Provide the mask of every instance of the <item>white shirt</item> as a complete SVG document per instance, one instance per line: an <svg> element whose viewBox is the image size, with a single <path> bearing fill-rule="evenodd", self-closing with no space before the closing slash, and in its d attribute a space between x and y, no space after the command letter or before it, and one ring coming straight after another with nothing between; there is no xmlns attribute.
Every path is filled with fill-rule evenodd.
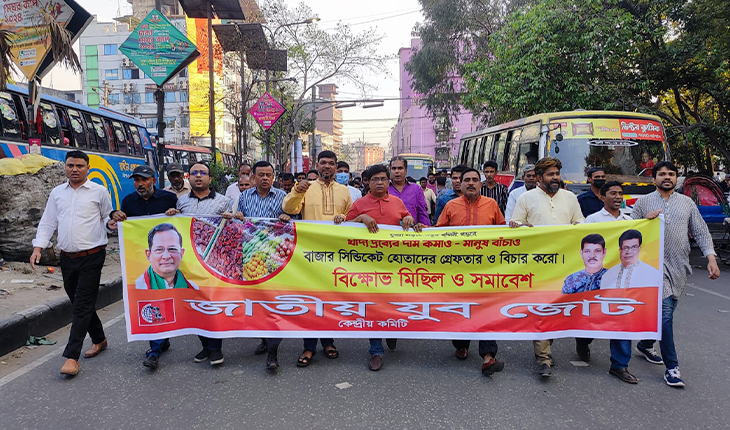
<svg viewBox="0 0 730 430"><path fill-rule="evenodd" d="M518 199L521 195L527 191L526 187L522 186L513 190L509 194L508 199L505 211L505 216L506 224L508 225L511 216L513 212Z"/></svg>
<svg viewBox="0 0 730 430"><path fill-rule="evenodd" d="M238 202L241 192L238 186L238 182L234 182L228 186L225 193L225 197L229 198L230 201L234 202Z"/></svg>
<svg viewBox="0 0 730 430"><path fill-rule="evenodd" d="M600 211L590 215L585 219L584 223L591 223L606 222L628 220L632 220L632 217L628 215L620 213L618 217L616 218L605 209L605 207L600 210Z"/></svg>
<svg viewBox="0 0 730 430"><path fill-rule="evenodd" d="M584 221L581 209L577 199L576 195L569 191L560 188L555 195L550 197L542 188L538 187L522 194L518 199L510 219L519 222L523 224L528 223L534 226L549 225L566 225Z"/></svg>
<svg viewBox="0 0 730 430"><path fill-rule="evenodd" d="M108 244L106 225L106 221L112 210L110 195L106 188L87 179L85 183L75 190L70 185L68 181L54 188L51 192L37 230L36 238L32 242L34 247L47 248L51 246L50 240L54 232L58 229L58 247L64 252L73 253L87 250Z"/></svg>
<svg viewBox="0 0 730 430"><path fill-rule="evenodd" d="M350 193L351 197L353 203L360 198L362 198L362 191L355 187L348 185L347 186Z"/></svg>
<svg viewBox="0 0 730 430"><path fill-rule="evenodd" d="M650 265L640 261L637 262L625 268L620 262L615 266L607 270L602 277L600 289L611 289L658 286L662 285L662 274L656 269Z"/></svg>

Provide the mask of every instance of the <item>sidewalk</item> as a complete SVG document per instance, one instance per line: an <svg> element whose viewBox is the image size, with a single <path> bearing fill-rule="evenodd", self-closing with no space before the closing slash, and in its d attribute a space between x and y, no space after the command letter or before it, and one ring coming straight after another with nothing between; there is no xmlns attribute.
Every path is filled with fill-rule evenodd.
<svg viewBox="0 0 730 430"><path fill-rule="evenodd" d="M36 266L37 271L33 273L29 263L9 262L0 267L0 356L12 351L24 345L29 336L43 336L70 323L72 318L72 308L63 288L62 274L59 267L53 267L53 273L49 272L45 266ZM118 241L116 237L109 237L105 266L102 272L101 284L96 308L101 308L122 299L122 288Z"/></svg>

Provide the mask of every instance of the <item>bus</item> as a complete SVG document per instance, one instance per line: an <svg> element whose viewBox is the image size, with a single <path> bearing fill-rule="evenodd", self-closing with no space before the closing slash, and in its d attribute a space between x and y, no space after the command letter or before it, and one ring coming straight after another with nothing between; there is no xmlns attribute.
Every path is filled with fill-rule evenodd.
<svg viewBox="0 0 730 430"><path fill-rule="evenodd" d="M110 193L113 207L118 209L124 196L135 191L133 181L129 179L135 167L142 165L156 166L154 148L144 124L138 119L109 110L96 109L48 95L42 95L39 107L41 120L38 124L28 118L31 110L27 88L7 84L7 89L0 92L0 158L20 156L29 152L29 131L34 127L36 137L40 140L42 155L55 160L64 161L66 153L72 150L82 150L88 154L90 159L89 179L107 188Z"/></svg>
<svg viewBox="0 0 730 430"><path fill-rule="evenodd" d="M407 160L407 176L409 176L417 181L422 177L427 177L429 173L434 173L434 157L430 155L413 153L405 153L397 155Z"/></svg>
<svg viewBox="0 0 730 430"><path fill-rule="evenodd" d="M518 174L526 164L533 164L541 158L548 156L560 159L562 164L561 176L573 193L580 193L590 188L585 179L587 170L593 166L605 169L607 180L616 180L624 184L624 190L627 205L632 205L636 195L646 194L654 190L651 169L642 168L642 158L646 156L655 163L671 159L663 125L659 117L640 113L612 111L580 111L543 113L462 135L457 162L481 171L484 161L493 160L498 164L497 181L511 188L524 185Z"/></svg>

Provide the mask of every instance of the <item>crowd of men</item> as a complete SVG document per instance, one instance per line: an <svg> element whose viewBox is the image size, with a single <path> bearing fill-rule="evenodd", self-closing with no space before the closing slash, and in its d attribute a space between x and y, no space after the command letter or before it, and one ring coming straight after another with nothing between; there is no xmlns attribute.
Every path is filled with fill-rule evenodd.
<svg viewBox="0 0 730 430"><path fill-rule="evenodd" d="M606 171L598 166L586 170L590 189L577 196L563 188L560 173L562 166L559 159L547 157L524 167L520 173L524 185L511 191L496 181L497 163L487 160L481 171L461 165L418 180L407 177L407 160L396 155L387 165L376 165L362 173L362 178L353 179L347 163L339 160L332 150L318 153L316 168L305 173L276 175L273 165L265 161L240 167L238 179L222 195L211 189L210 168L203 162L192 163L186 173L180 164L172 163L166 168L170 186L158 190L153 169L139 165L131 175L136 191L123 198L120 209L113 211L107 189L88 180L89 157L81 151L70 151L65 158L67 182L53 189L38 228L30 265L39 263L42 249L50 246L51 237L57 230L64 287L73 305L73 321L61 373L72 377L78 373L82 346L87 332L93 343L83 356L92 358L108 347L104 329L94 309L108 235L129 217L160 214L219 215L227 219L274 218L286 223L293 219L361 223L373 234L384 224L418 232L429 227L507 225L512 228L606 222L665 216L661 354L654 349L654 340L639 341L634 350L651 363L665 365L664 379L669 386L683 387L673 336L673 314L690 273L688 237L690 233L708 260L707 269L712 280L720 276L711 236L692 199L675 192L678 170L670 161L660 161L651 167L656 191L638 198L630 217L622 213L623 184L606 180ZM607 270L601 266L606 246L600 234L587 235L580 247L586 268L569 276L562 290L567 294L603 288L627 287L632 274L646 269L638 259L642 236L632 233L620 239L621 266ZM135 282L138 289L198 288L176 270L184 252L179 232L171 224L163 224L148 236L150 271ZM610 373L623 381L634 384L639 380L627 370L631 353L631 340L610 340ZM482 375L491 375L504 369L505 363L497 359L497 341L484 339L479 342ZM201 349L192 360L217 365L224 363L223 340L200 336ZM533 341L534 352L541 377L551 377L553 364L550 340ZM266 368L278 369L278 350L282 338L264 338L254 352L267 355ZM162 353L171 347L169 339L151 340L142 365L156 370ZM382 369L384 350L382 339L370 339L368 367L374 371ZM300 368L310 365L317 350L318 338L303 340L303 350L296 363ZM333 338L318 339L324 354L329 360L340 357ZM581 360L589 362L591 339L576 339L576 353ZM466 360L470 341L454 340L455 357ZM390 351L397 347L396 339L385 339Z"/></svg>

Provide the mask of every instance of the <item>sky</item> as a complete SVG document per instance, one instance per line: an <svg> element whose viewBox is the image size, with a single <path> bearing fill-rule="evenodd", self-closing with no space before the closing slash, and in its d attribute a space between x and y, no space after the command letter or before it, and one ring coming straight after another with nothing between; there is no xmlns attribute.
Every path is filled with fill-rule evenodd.
<svg viewBox="0 0 730 430"><path fill-rule="evenodd" d="M318 24L323 29L334 28L338 21L350 25L353 31L357 32L372 28L386 36L378 48L381 54L395 56L400 48L410 46L411 32L415 24L423 19L418 0L370 0L362 2L336 0L307 0L306 3L321 20ZM390 138L390 130L395 125L399 110L399 100L385 101L384 107L365 109L354 107L342 109L343 121L344 142L353 142L364 137L365 141L387 146ZM388 61L388 73L368 76L368 82L378 88L368 97L375 98L399 98L399 74L398 59ZM131 5L123 0L78 0L81 5L93 15L98 15L98 21L110 22L119 14L124 15L131 13ZM67 71L57 67L44 79L43 84L58 89L80 89L80 78ZM344 100L363 97L354 84L339 84L339 98ZM299 0L285 0L293 8L301 2Z"/></svg>

